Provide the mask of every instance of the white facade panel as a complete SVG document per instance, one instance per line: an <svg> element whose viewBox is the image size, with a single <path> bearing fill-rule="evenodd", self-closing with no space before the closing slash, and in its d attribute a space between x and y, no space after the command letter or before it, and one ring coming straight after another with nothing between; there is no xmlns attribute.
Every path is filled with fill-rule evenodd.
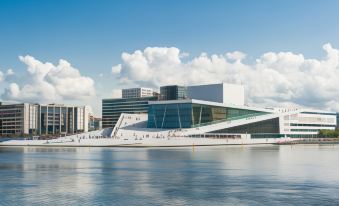
<svg viewBox="0 0 339 206"><path fill-rule="evenodd" d="M23 117L23 125L22 130L23 128L23 134L29 134L29 125L30 117L29 119L30 114L29 107L30 105L28 103L24 103L23 115L22 119Z"/></svg>
<svg viewBox="0 0 339 206"><path fill-rule="evenodd" d="M84 118L84 124L83 122L84 126L84 132L88 132L89 130L88 126L89 116L89 108L88 106L84 106L84 116L83 114Z"/></svg>
<svg viewBox="0 0 339 206"><path fill-rule="evenodd" d="M280 117L280 133L285 134L307 134L316 136L318 134L319 130L326 129L330 130L334 130L336 125L336 117L334 113L332 114L328 112L319 111L313 110L304 110L304 112L290 115L286 115L282 117Z"/></svg>
<svg viewBox="0 0 339 206"><path fill-rule="evenodd" d="M244 85L229 84L225 84L224 82L223 87L223 103L226 104L244 105L245 103Z"/></svg>

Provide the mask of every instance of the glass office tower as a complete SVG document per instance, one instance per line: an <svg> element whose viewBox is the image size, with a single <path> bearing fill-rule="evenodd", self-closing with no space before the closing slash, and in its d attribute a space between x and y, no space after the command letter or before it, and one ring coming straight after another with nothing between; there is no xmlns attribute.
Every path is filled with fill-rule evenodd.
<svg viewBox="0 0 339 206"><path fill-rule="evenodd" d="M113 99L103 99L102 102L102 126L103 128L114 127L119 118L122 112L123 113L129 113L134 114L147 113L148 109L148 101L154 101L158 100L158 97L154 96L150 96L152 97L131 98L123 99L125 98Z"/></svg>
<svg viewBox="0 0 339 206"><path fill-rule="evenodd" d="M160 87L160 99L163 100L179 100L186 99L188 98L187 93L187 87L183 86L173 85L169 86L164 86Z"/></svg>

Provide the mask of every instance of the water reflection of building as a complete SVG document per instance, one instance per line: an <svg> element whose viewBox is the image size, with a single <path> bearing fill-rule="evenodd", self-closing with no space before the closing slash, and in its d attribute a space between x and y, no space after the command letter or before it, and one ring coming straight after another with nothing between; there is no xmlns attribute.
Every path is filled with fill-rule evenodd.
<svg viewBox="0 0 339 206"><path fill-rule="evenodd" d="M27 135L44 135L63 134L83 132L88 132L88 108L85 106L71 106L60 104L40 104L22 103L20 104L14 104L0 105L0 135L4 136Z"/></svg>
<svg viewBox="0 0 339 206"><path fill-rule="evenodd" d="M89 152L88 148L70 148L60 147L56 148L48 147L24 147L22 150L21 160L16 161L16 165L20 165L22 170L16 170L20 175L20 184L25 185L39 185L39 187L15 187L16 191L20 191L16 196L18 200L16 205L41 205L42 202L47 205L52 205L58 202L58 205L77 205L82 196L82 202L91 200L91 194L95 194L96 184L95 179L96 175L89 175L97 165L93 166L96 162L90 160L97 157L94 152ZM43 154L44 158L36 157ZM72 194L72 198L67 198L71 194ZM43 173L45 175L39 175ZM85 173L87 175L81 175Z"/></svg>

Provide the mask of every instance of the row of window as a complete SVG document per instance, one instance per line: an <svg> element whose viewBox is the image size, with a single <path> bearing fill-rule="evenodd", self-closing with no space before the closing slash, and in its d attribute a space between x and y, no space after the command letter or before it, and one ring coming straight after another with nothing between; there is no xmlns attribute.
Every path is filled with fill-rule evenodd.
<svg viewBox="0 0 339 206"><path fill-rule="evenodd" d="M292 132L317 132L320 130L316 129L291 129Z"/></svg>
<svg viewBox="0 0 339 206"><path fill-rule="evenodd" d="M320 112L300 112L303 114L312 114L325 115L336 115L336 113L332 113Z"/></svg>
<svg viewBox="0 0 339 206"><path fill-rule="evenodd" d="M295 123L291 123L290 126L303 126L318 127L333 127L336 125L324 124L305 124Z"/></svg>
<svg viewBox="0 0 339 206"><path fill-rule="evenodd" d="M317 134L287 134L271 133L264 133L262 134L251 134L251 138L255 139L256 138L279 138L287 136L293 138L313 138L317 137Z"/></svg>

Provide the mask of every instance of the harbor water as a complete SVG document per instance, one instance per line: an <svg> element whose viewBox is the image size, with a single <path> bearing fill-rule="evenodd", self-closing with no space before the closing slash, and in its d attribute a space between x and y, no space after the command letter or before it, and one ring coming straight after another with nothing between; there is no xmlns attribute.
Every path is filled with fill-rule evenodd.
<svg viewBox="0 0 339 206"><path fill-rule="evenodd" d="M260 145L256 146L225 146L203 147L161 148L86 148L20 147L0 147L0 205L339 205L339 145Z"/></svg>

